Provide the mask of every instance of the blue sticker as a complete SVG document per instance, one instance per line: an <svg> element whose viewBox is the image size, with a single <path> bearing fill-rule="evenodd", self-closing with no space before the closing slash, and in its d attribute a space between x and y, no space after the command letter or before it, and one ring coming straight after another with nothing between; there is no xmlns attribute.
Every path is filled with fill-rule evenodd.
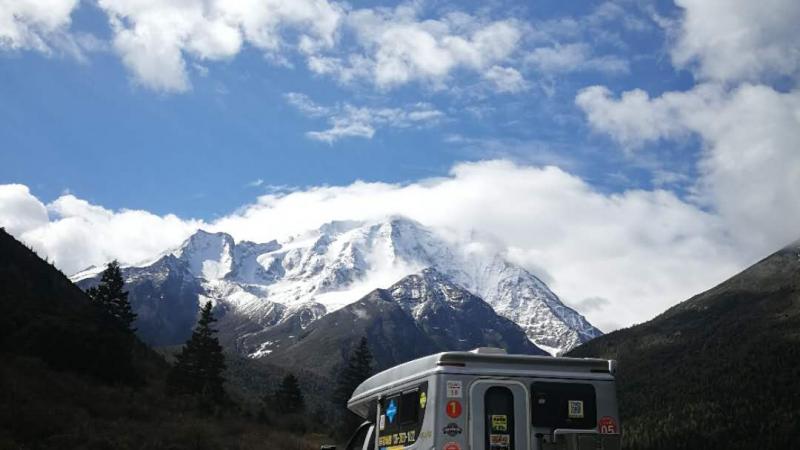
<svg viewBox="0 0 800 450"><path fill-rule="evenodd" d="M392 423L395 416L396 416L397 412L397 407L396 400L392 399L387 407L386 412L386 416L388 419L389 423Z"/></svg>

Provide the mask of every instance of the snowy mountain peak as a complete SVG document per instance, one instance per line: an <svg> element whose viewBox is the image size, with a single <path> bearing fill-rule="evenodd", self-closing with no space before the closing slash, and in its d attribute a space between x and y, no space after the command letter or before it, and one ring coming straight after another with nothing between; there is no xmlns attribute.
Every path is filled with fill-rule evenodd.
<svg viewBox="0 0 800 450"><path fill-rule="evenodd" d="M417 320L422 311L427 307L437 304L443 304L451 306L457 306L475 295L455 284L449 276L443 274L434 268L429 267L417 274L409 275L390 287L389 291L393 298L397 299L403 309L410 313Z"/></svg>
<svg viewBox="0 0 800 450"><path fill-rule="evenodd" d="M169 280L169 272L182 271L197 279L199 304L209 300L248 323L248 334L259 333L276 324L294 323L296 317L302 317L301 329L321 317L352 303L377 288L403 289L404 308L414 316L424 309L420 305L436 305L457 308L464 299L476 298L486 302L498 314L518 324L533 343L554 353L565 351L602 333L578 313L565 305L544 283L522 267L507 260L503 254L491 251L470 239L445 239L435 231L417 222L401 216L391 216L380 220L331 222L279 242L258 243L243 241L237 244L230 235L199 230L168 256L177 264L149 264L146 270L135 271L140 280L148 277ZM254 338L242 338L252 343Z"/></svg>
<svg viewBox="0 0 800 450"><path fill-rule="evenodd" d="M191 236L173 254L188 264L189 271L195 276L210 280L221 279L231 271L233 263L234 240L229 234L220 232L212 233L201 229Z"/></svg>
<svg viewBox="0 0 800 450"><path fill-rule="evenodd" d="M331 221L320 226L318 230L318 234L334 237L358 227L364 223L360 221Z"/></svg>

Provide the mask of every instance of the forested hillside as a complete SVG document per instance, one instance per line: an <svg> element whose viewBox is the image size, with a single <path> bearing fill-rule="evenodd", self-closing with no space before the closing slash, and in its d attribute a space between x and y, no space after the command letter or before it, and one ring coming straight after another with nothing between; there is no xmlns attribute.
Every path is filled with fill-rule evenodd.
<svg viewBox="0 0 800 450"><path fill-rule="evenodd" d="M610 358L619 360L618 383L625 449L777 449L800 448L800 245L794 244L772 255L716 287L675 306L649 322L600 337L570 352L569 356Z"/></svg>
<svg viewBox="0 0 800 450"><path fill-rule="evenodd" d="M226 400L211 404L189 395L167 395L166 384L170 367L162 357L130 335L61 273L0 228L0 387L0 449L264 449L267 441L275 449L316 449L322 437L293 411L288 414L274 411L273 395L242 402L238 386L226 383ZM248 375L252 385L259 385L266 393L281 381L269 376L269 371L251 367L244 370L240 361L235 361L227 374L240 383Z"/></svg>

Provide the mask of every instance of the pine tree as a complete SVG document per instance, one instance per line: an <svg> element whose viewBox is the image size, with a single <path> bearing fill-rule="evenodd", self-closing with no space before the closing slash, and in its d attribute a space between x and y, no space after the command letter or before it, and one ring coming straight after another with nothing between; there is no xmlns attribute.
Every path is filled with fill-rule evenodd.
<svg viewBox="0 0 800 450"><path fill-rule="evenodd" d="M302 412L305 408L305 404L303 395L299 385L298 379L292 374L287 374L280 385L273 395L273 400L277 410L282 413L297 413Z"/></svg>
<svg viewBox="0 0 800 450"><path fill-rule="evenodd" d="M372 373L372 356L368 346L367 338L364 336L351 354L347 365L339 375L337 387L334 393L333 399L336 404L342 406L346 404L353 392L358 386L362 382L368 378Z"/></svg>
<svg viewBox="0 0 800 450"><path fill-rule="evenodd" d="M97 287L90 288L87 292L90 298L110 315L116 319L122 328L132 333L136 330L132 325L136 318L136 314L132 310L131 305L128 299L128 292L123 290L124 286L124 282L118 262L115 260L108 264L106 269L102 272L101 281Z"/></svg>
<svg viewBox="0 0 800 450"><path fill-rule="evenodd" d="M215 335L217 331L211 327L216 320L212 314L212 305L210 301L203 306L197 325L190 338L177 356L177 362L169 374L168 385L171 393L196 395L202 399L218 403L225 399L224 382L223 373L226 367L221 345Z"/></svg>
<svg viewBox="0 0 800 450"><path fill-rule="evenodd" d="M368 346L367 337L362 337L358 344L349 356L347 364L339 374L337 386L332 397L335 407L335 420L336 424L333 429L338 438L344 438L361 423L361 418L347 409L346 404L355 389L372 374L372 356Z"/></svg>

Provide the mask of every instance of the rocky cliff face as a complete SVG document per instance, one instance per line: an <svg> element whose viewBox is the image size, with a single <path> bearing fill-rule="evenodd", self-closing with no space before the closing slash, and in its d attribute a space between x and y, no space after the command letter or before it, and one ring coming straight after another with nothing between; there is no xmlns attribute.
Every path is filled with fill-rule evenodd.
<svg viewBox="0 0 800 450"><path fill-rule="evenodd" d="M265 349L267 361L286 366L308 368L324 375L334 372L362 336L367 337L376 362L376 369L380 370L421 356L443 351L469 350L478 347L487 346L505 348L509 353L542 355L546 353L531 343L522 329L513 322L497 314L485 301L456 285L446 276L433 269L426 269L420 273L410 275L386 289L377 289L357 301L329 314L287 339L271 341L272 345Z"/></svg>

